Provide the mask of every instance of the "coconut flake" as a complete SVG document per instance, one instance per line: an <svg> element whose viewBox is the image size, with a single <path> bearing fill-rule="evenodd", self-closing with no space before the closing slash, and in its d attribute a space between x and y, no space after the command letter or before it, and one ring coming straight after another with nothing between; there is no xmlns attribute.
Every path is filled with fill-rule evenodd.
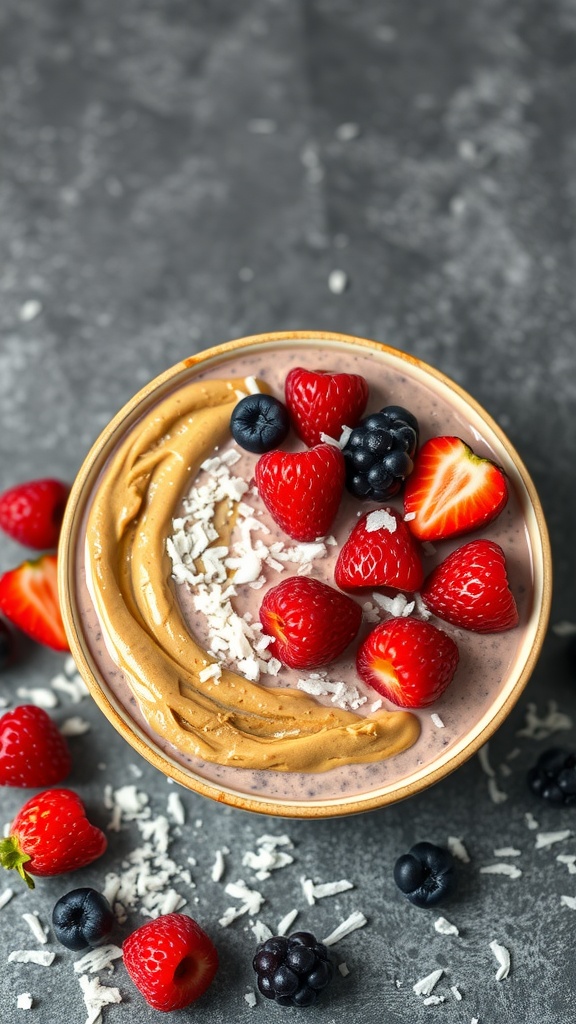
<svg viewBox="0 0 576 1024"><path fill-rule="evenodd" d="M350 974L350 970L345 962L341 962L343 963L338 964L338 970L342 977L346 977Z"/></svg>
<svg viewBox="0 0 576 1024"><path fill-rule="evenodd" d="M254 1008L257 1004L257 1000L255 995L253 991L249 991L244 994L244 999L250 1008Z"/></svg>
<svg viewBox="0 0 576 1024"><path fill-rule="evenodd" d="M25 992L18 995L17 1000L17 1008L27 1010L31 1009L33 1005L33 1000L30 992Z"/></svg>
<svg viewBox="0 0 576 1024"><path fill-rule="evenodd" d="M537 830L539 827L539 823L531 812L527 812L524 814L524 818L527 828L531 830Z"/></svg>
<svg viewBox="0 0 576 1024"><path fill-rule="evenodd" d="M47 943L48 930L42 925L37 915L33 913L23 913L22 916L23 920L27 923L36 941L43 945Z"/></svg>
<svg viewBox="0 0 576 1024"><path fill-rule="evenodd" d="M397 522L395 518L390 512L385 509L379 509L369 513L365 521L365 528L367 533L375 532L382 529L392 534L397 530Z"/></svg>
<svg viewBox="0 0 576 1024"><path fill-rule="evenodd" d="M526 710L524 727L517 732L518 736L539 740L546 739L557 731L571 729L573 724L572 719L566 714L559 711L556 701L549 701L546 713L542 717L538 714L537 707L534 703L529 703Z"/></svg>
<svg viewBox="0 0 576 1024"><path fill-rule="evenodd" d="M571 909L576 910L576 897L564 895L560 895L560 902L564 905Z"/></svg>
<svg viewBox="0 0 576 1024"><path fill-rule="evenodd" d="M503 847L494 849L494 857L514 857L521 856L521 850L513 847Z"/></svg>
<svg viewBox="0 0 576 1024"><path fill-rule="evenodd" d="M74 737L83 735L92 729L89 722L79 716L72 716L64 721L60 727L61 734L66 737Z"/></svg>
<svg viewBox="0 0 576 1024"><path fill-rule="evenodd" d="M560 854L556 857L556 861L567 866L569 874L576 874L576 855Z"/></svg>
<svg viewBox="0 0 576 1024"><path fill-rule="evenodd" d="M13 950L8 957L8 962L22 963L27 964L31 963L41 966L50 966L53 962L55 958L55 953L51 951L37 950Z"/></svg>
<svg viewBox="0 0 576 1024"><path fill-rule="evenodd" d="M254 924L251 929L258 943L261 943L272 937L273 933L263 922L258 920Z"/></svg>
<svg viewBox="0 0 576 1024"><path fill-rule="evenodd" d="M470 863L470 856L462 840L458 837L448 836L447 845L452 855L464 863Z"/></svg>
<svg viewBox="0 0 576 1024"><path fill-rule="evenodd" d="M118 988L101 984L100 980L96 977L90 978L86 975L82 975L79 980L83 995L84 1001L88 1014L85 1024L97 1024L102 1020L101 1016L101 1012L105 1005L118 1004L122 1002L122 997Z"/></svg>
<svg viewBox="0 0 576 1024"><path fill-rule="evenodd" d="M322 940L324 945L331 946L354 931L366 925L367 919L362 912L355 911L344 921L339 925L326 937Z"/></svg>
<svg viewBox="0 0 576 1024"><path fill-rule="evenodd" d="M220 881L223 876L225 869L225 863L222 849L218 849L215 854L215 861L211 870L211 879L216 882Z"/></svg>
<svg viewBox="0 0 576 1024"><path fill-rule="evenodd" d="M328 279L328 286L330 291L334 294L342 294L346 289L348 285L348 276L343 270L335 269L330 272Z"/></svg>
<svg viewBox="0 0 576 1024"><path fill-rule="evenodd" d="M436 727L440 729L445 727L444 723L440 716L436 713L431 713L431 720Z"/></svg>
<svg viewBox="0 0 576 1024"><path fill-rule="evenodd" d="M459 930L455 925L450 923L445 917L440 916L435 920L434 925L435 931L443 935L452 935L459 936Z"/></svg>
<svg viewBox="0 0 576 1024"><path fill-rule="evenodd" d="M444 973L444 969L437 969L426 976L418 980L412 987L415 994L426 997L430 996L434 988Z"/></svg>
<svg viewBox="0 0 576 1024"><path fill-rule="evenodd" d="M287 934L294 921L298 915L299 911L295 908L288 912L280 921L277 926L276 933L278 935L283 936Z"/></svg>
<svg viewBox="0 0 576 1024"><path fill-rule="evenodd" d="M503 980L508 977L510 970L510 954L507 948L503 946L494 939L490 944L490 948L496 959L499 965L494 978L498 981Z"/></svg>
<svg viewBox="0 0 576 1024"><path fill-rule="evenodd" d="M74 971L78 974L90 973L94 974L106 969L112 969L115 960L122 957L122 949L116 945L112 944L107 944L92 949L74 963Z"/></svg>
<svg viewBox="0 0 576 1024"><path fill-rule="evenodd" d="M569 838L572 834L569 829L557 831L537 833L536 839L535 848L540 849L546 848L552 845L565 840Z"/></svg>
<svg viewBox="0 0 576 1024"><path fill-rule="evenodd" d="M462 995L457 985L453 985L449 988L457 1002L462 1001Z"/></svg>
<svg viewBox="0 0 576 1024"><path fill-rule="evenodd" d="M14 891L10 887L6 887L0 895L0 910L11 900L14 895Z"/></svg>
<svg viewBox="0 0 576 1024"><path fill-rule="evenodd" d="M16 693L18 697L46 710L52 709L58 706L58 698L51 690L41 687L22 687L17 688Z"/></svg>
<svg viewBox="0 0 576 1024"><path fill-rule="evenodd" d="M487 865L480 868L480 873L500 875L506 876L512 879L516 879L522 875L521 869L514 865L506 863L494 863L496 864Z"/></svg>
<svg viewBox="0 0 576 1024"><path fill-rule="evenodd" d="M178 792L171 792L168 797L167 806L167 812L178 825L185 825L185 810Z"/></svg>

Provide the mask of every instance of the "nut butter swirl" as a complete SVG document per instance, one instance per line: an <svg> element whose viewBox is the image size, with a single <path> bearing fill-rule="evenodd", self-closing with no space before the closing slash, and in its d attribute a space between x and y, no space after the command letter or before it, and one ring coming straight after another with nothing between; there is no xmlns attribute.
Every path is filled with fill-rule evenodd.
<svg viewBox="0 0 576 1024"><path fill-rule="evenodd" d="M194 381L162 400L138 423L115 449L96 488L87 523L86 562L89 585L110 653L123 673L151 729L184 754L228 766L294 772L321 772L344 764L377 761L409 748L419 736L418 718L408 712L380 710L368 717L322 705L310 696L294 689L261 686L225 668L219 680L199 681L199 672L213 660L190 634L177 604L166 545L175 508L205 459L229 437L229 418L240 393L247 393L245 379Z"/></svg>

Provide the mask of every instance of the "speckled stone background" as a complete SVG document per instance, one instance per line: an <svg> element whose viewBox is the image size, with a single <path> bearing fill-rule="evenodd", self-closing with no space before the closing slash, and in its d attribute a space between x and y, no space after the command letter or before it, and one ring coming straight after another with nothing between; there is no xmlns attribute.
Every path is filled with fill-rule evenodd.
<svg viewBox="0 0 576 1024"><path fill-rule="evenodd" d="M376 338L426 359L473 393L505 428L536 481L548 519L556 567L552 622L574 621L576 397L575 310L576 138L576 1L403 0L164 0L0 0L0 487L45 474L72 479L89 447L109 419L141 385L188 354L239 335L289 328L331 329ZM489 754L505 802L494 804L478 758L426 794L387 810L341 821L283 822L226 809L184 791L185 825L171 824L171 856L181 865L192 855L194 889L180 880L175 886L218 944L222 965L217 982L193 1011L166 1015L166 1021L244 1022L300 1019L401 1024L409 1022L565 1024L573 1020L575 911L560 900L576 894L576 878L557 855L576 855L574 813L542 806L526 789L525 771L549 743L574 744L572 729L541 740L519 736L529 701L544 718L553 699L568 716L576 715L575 679L565 657L567 639L551 629L536 671L517 709L491 742ZM267 898L259 916L272 927L293 907L301 910L296 923L325 935L356 908L369 922L333 948L349 970L311 1011L287 1011L258 998L252 1009L243 997L255 987L250 964L255 943L245 917L223 930L217 920L233 900L223 892L226 881L255 878L241 858L265 832L292 837L294 862L256 885ZM87 1018L73 955L48 938L56 957L50 968L6 963L10 950L38 946L21 914L34 911L47 926L55 899L73 884L50 878L29 894L6 874L0 881L17 892L0 912L0 1021L60 1022L63 1008L75 1024ZM76 705L60 690L56 720L80 714L92 729L71 743L76 763L69 783L83 795L95 821L108 825L103 789L131 781L148 794L153 814L165 813L170 786L122 742L88 698ZM472 859L459 867L460 892L442 911L460 930L459 938L435 933L435 914L406 905L391 880L394 859L418 839L446 843L448 835L463 838ZM62 669L62 657L22 641L16 664L0 676L0 696L14 705L19 687L46 686ZM119 988L124 1002L103 1009L104 1024L156 1021L119 964L100 981ZM141 838L135 821L110 834L109 853L72 882L99 886ZM355 888L307 907L299 881L303 875L325 882L347 877ZM411 986L438 966L446 971L433 993L446 997L442 1005L426 1005ZM511 951L509 978L495 981L494 938ZM1 821L10 821L26 794L8 789L0 795ZM11 568L27 553L1 537L0 570ZM522 868L518 879L480 872L499 858ZM222 882L210 879L215 848L229 848ZM538 850L535 835L565 829L573 836ZM327 285L332 270L345 272L348 286L337 295ZM33 995L32 1011L16 1008L22 991ZM497 858L493 850L512 845L518 857ZM116 941L144 918L134 911ZM538 821L538 831L527 828L527 811Z"/></svg>

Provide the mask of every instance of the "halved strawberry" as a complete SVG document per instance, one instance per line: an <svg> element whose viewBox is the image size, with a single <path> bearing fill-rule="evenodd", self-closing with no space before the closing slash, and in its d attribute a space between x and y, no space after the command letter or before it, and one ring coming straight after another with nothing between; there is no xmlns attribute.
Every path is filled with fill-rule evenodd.
<svg viewBox="0 0 576 1024"><path fill-rule="evenodd" d="M466 544L451 553L428 577L422 590L422 597L427 607L437 616L459 627L481 633L489 633L507 630L516 626L519 620L515 599L509 587L504 550L498 544L484 539L479 539Z"/></svg>
<svg viewBox="0 0 576 1024"><path fill-rule="evenodd" d="M69 649L60 611L57 582L57 555L47 554L34 561L26 561L16 568L5 573L0 578L0 612L17 627L33 639L54 649L64 651Z"/></svg>
<svg viewBox="0 0 576 1024"><path fill-rule="evenodd" d="M399 513L390 507L365 513L357 522L339 554L335 568L335 583L343 589L388 587L411 592L419 590L424 578L424 574L417 544Z"/></svg>
<svg viewBox="0 0 576 1024"><path fill-rule="evenodd" d="M322 443L309 450L293 453L276 450L271 451L261 456L255 467L256 484L263 501L273 518L289 536L298 541L310 542L327 533L337 512L344 486L345 476L345 463L341 450L333 444Z"/></svg>
<svg viewBox="0 0 576 1024"><path fill-rule="evenodd" d="M316 668L330 663L340 656L357 634L362 620L362 609L353 599L318 580L302 576L294 576L286 579L266 593L260 609L260 619L266 634L275 638L269 649L282 663L294 668Z"/></svg>
<svg viewBox="0 0 576 1024"><path fill-rule="evenodd" d="M495 519L505 506L508 496L507 482L503 471L492 461L477 455L461 438L453 436L438 436L427 441L421 448L416 458L414 469L405 486L404 501L405 515L410 518L409 529L420 540L435 541L459 535L480 528Z"/></svg>
<svg viewBox="0 0 576 1024"><path fill-rule="evenodd" d="M366 407L369 391L366 379L358 374L317 371L296 367L288 373L285 385L285 399L296 432L309 447L320 443L322 433L339 440L344 426L354 427L359 421Z"/></svg>
<svg viewBox="0 0 576 1024"><path fill-rule="evenodd" d="M357 655L357 671L361 678L384 697L400 707L420 708L428 706L440 697L454 677L459 659L457 644L443 631L426 621L410 617L388 619L374 628L360 646Z"/></svg>

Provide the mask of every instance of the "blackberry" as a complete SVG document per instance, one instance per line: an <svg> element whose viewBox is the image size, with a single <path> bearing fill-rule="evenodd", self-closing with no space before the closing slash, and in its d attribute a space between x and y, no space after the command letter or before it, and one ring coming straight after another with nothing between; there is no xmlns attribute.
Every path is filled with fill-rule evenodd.
<svg viewBox="0 0 576 1024"><path fill-rule="evenodd" d="M88 886L70 891L59 899L53 908L52 921L55 935L58 941L67 948L76 951L99 945L110 933L115 923L115 918L108 902L104 895Z"/></svg>
<svg viewBox="0 0 576 1024"><path fill-rule="evenodd" d="M451 893L455 887L456 881L454 858L450 851L429 842L420 842L412 847L409 852L398 858L394 867L394 880L409 901L419 907L434 906Z"/></svg>
<svg viewBox="0 0 576 1024"><path fill-rule="evenodd" d="M529 770L527 778L528 784L533 793L555 806L570 806L576 804L576 752L560 748L550 748L542 753L533 767Z"/></svg>
<svg viewBox="0 0 576 1024"><path fill-rule="evenodd" d="M354 495L364 500L385 501L397 494L407 476L412 472L414 455L418 444L419 428L417 419L405 408L398 406L388 406L377 412L366 417L353 429L343 450L346 466L346 487Z"/></svg>
<svg viewBox="0 0 576 1024"><path fill-rule="evenodd" d="M273 999L281 1005L305 1007L315 1002L319 994L329 983L333 976L333 965L326 947L310 932L296 932L288 936L274 936L259 945L253 960L253 967L256 973L258 988L266 998Z"/></svg>
<svg viewBox="0 0 576 1024"><path fill-rule="evenodd" d="M242 448L256 454L262 454L279 446L287 437L290 427L289 413L285 405L273 396L263 393L247 395L236 404L231 416L230 427L234 439Z"/></svg>

